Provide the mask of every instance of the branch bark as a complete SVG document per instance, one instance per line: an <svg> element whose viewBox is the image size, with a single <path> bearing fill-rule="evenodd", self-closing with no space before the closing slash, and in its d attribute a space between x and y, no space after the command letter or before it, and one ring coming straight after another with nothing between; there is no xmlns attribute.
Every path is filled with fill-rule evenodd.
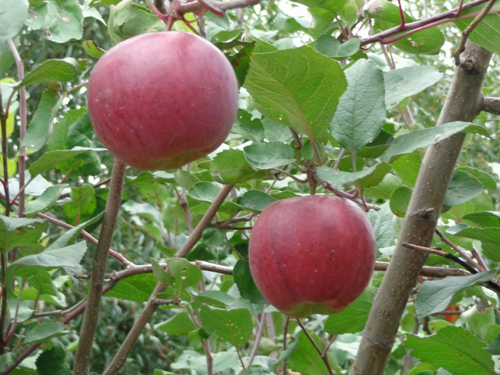
<svg viewBox="0 0 500 375"><path fill-rule="evenodd" d="M117 217L121 202L122 190L126 167L124 163L115 159L104 217L104 221L102 227L96 252L94 257L93 264L91 281L89 287L89 292L87 304L80 332L80 338L73 370L73 375L85 375L89 374L89 365L94 337L96 332L99 315L100 304L103 293L103 279L109 250L112 240Z"/></svg>
<svg viewBox="0 0 500 375"><path fill-rule="evenodd" d="M500 98L492 97L485 97L483 98L482 111L498 115L500 115Z"/></svg>
<svg viewBox="0 0 500 375"><path fill-rule="evenodd" d="M113 375L118 373L125 362L136 341L146 325L156 311L158 307L156 303L156 295L164 291L166 287L163 283L158 283L148 301L144 309L117 352L108 366L104 371L102 375ZM210 223L213 217L232 189L234 185L225 185L221 190L216 198L180 250L174 255L177 257L185 257L201 237L204 230Z"/></svg>
<svg viewBox="0 0 500 375"><path fill-rule="evenodd" d="M351 375L382 375L395 338L408 298L415 284L416 279L428 257L425 253L402 247L405 242L423 246L430 246L443 203L445 194L466 134L459 133L429 148L424 157L416 184L401 231L397 246L383 281L374 301ZM455 121L472 121L480 111L481 90L491 53L468 40L460 65L456 67L455 74L437 125Z"/></svg>

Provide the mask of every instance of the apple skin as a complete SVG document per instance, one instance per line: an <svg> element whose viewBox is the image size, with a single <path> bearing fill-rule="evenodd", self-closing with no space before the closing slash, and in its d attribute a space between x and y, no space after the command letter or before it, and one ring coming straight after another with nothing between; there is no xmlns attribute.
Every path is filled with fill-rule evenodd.
<svg viewBox="0 0 500 375"><path fill-rule="evenodd" d="M222 144L229 133L237 114L238 104L238 84L233 68L222 52L203 38L184 32L169 31L165 32L139 35L120 43L111 49L98 61L91 74L88 89L88 107L90 118L98 137L111 154L134 168L145 170L167 170L177 168L191 161L204 157Z"/></svg>
<svg viewBox="0 0 500 375"><path fill-rule="evenodd" d="M352 202L335 196L314 195L281 200L273 203L263 210L252 229L249 246L250 269L256 285L267 301L282 312L292 317L305 317L311 314L333 314L341 311L357 298L369 283L373 272L376 254L376 239L370 222L364 211Z"/></svg>

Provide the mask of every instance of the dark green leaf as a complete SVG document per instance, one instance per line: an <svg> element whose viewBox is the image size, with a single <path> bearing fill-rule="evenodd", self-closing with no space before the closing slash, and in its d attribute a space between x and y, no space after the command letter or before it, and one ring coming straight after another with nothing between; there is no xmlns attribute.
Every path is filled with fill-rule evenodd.
<svg viewBox="0 0 500 375"><path fill-rule="evenodd" d="M155 259L151 259L152 269L153 267L153 273L156 279L160 282L164 284L169 285L173 284L175 280L175 278L167 273L159 264Z"/></svg>
<svg viewBox="0 0 500 375"><path fill-rule="evenodd" d="M498 272L499 271L493 270L494 271L482 272L468 276L450 276L440 280L425 281L420 287L416 299L416 306L417 316L419 320L430 314L444 310L449 304L454 294L463 289L470 286L493 279Z"/></svg>
<svg viewBox="0 0 500 375"><path fill-rule="evenodd" d="M194 286L198 284L202 278L202 273L200 269L185 259L181 258L168 258L167 263L168 267L178 284L181 284L185 287Z"/></svg>
<svg viewBox="0 0 500 375"><path fill-rule="evenodd" d="M227 311L223 310L210 309L208 306L202 306L200 310L200 317L203 327L207 332L216 334L221 340L229 342L234 345L242 345L248 342L252 336L253 324L250 312L246 309L236 309Z"/></svg>
<svg viewBox="0 0 500 375"><path fill-rule="evenodd" d="M41 219L33 219L9 217L0 214L0 248L3 253L15 247L29 244L36 243L48 226L48 222Z"/></svg>
<svg viewBox="0 0 500 375"><path fill-rule="evenodd" d="M384 122L386 110L384 98L385 96L383 72L371 60L361 59L345 71L348 84L347 89L340 99L338 107L330 126L330 131L334 137L343 147L352 152L356 152L360 150L371 141L375 139L380 132Z"/></svg>
<svg viewBox="0 0 500 375"><path fill-rule="evenodd" d="M60 323L46 323L39 325L37 325L29 330L26 335L24 342L28 344L31 343L42 343L55 337L61 336L63 333L67 333L65 324Z"/></svg>
<svg viewBox="0 0 500 375"><path fill-rule="evenodd" d="M261 143L245 147L244 149L244 153L247 160L252 166L258 169L268 169L275 168L296 162L295 156L295 152L292 147L281 143Z"/></svg>
<svg viewBox="0 0 500 375"><path fill-rule="evenodd" d="M466 226L450 233L458 237L464 237L481 241L483 248L483 254L490 259L495 262L500 262L500 227L488 228L473 228Z"/></svg>
<svg viewBox="0 0 500 375"><path fill-rule="evenodd" d="M405 184L413 188L415 185L422 161L422 159L418 150L411 153L403 155L397 159L392 163L392 167L394 170Z"/></svg>
<svg viewBox="0 0 500 375"><path fill-rule="evenodd" d="M52 348L49 350L45 350L37 357L36 361L36 365L39 375L70 375L71 371L69 365L69 357L65 347L62 343L56 340L52 340Z"/></svg>
<svg viewBox="0 0 500 375"><path fill-rule="evenodd" d="M105 295L108 297L118 298L136 302L147 302L158 282L153 274L140 274L122 280L110 291Z"/></svg>
<svg viewBox="0 0 500 375"><path fill-rule="evenodd" d="M390 165L384 162L382 162L364 170L352 173L340 171L323 166L317 168L317 174L320 179L329 183L335 187L341 187L346 184L355 183L359 186L364 187L376 186L381 182L386 174L392 169Z"/></svg>
<svg viewBox="0 0 500 375"><path fill-rule="evenodd" d="M340 59L344 59L354 54L359 51L360 47L360 39L356 38L349 39L349 40L342 43L337 39L329 35L321 35L317 40L315 46L317 51L329 57Z"/></svg>
<svg viewBox="0 0 500 375"><path fill-rule="evenodd" d="M243 152L239 150L227 150L218 154L214 159L210 167L215 179L219 182L226 184L234 184L257 178L263 177L266 173L265 171L255 171L247 161Z"/></svg>
<svg viewBox="0 0 500 375"><path fill-rule="evenodd" d="M275 199L269 195L259 190L249 190L242 195L238 201L238 204L246 208L256 211L260 212L267 206L275 201Z"/></svg>
<svg viewBox="0 0 500 375"><path fill-rule="evenodd" d="M441 329L434 335L424 338L413 335L408 335L405 345L406 348L413 349L412 356L418 358L422 361L428 363L435 364L449 371L454 375L491 375L495 374L493 361L490 354L482 348L486 345L474 337L472 333L461 327L449 326Z"/></svg>
<svg viewBox="0 0 500 375"><path fill-rule="evenodd" d="M304 375L325 375L329 373L324 362L314 347L302 330L296 337L298 344L289 358L289 368ZM314 332L309 332L318 347L322 347L321 341Z"/></svg>
<svg viewBox="0 0 500 375"><path fill-rule="evenodd" d="M43 83L51 81L57 81L64 82L69 81L74 78L79 69L79 64L75 59L67 57L69 58L47 60L26 75L26 76L18 85L18 87Z"/></svg>
<svg viewBox="0 0 500 375"><path fill-rule="evenodd" d="M267 302L256 286L251 274L250 269L249 262L245 260L241 259L235 265L233 270L233 274L234 280L242 297L249 300L253 303L263 304Z"/></svg>
<svg viewBox="0 0 500 375"><path fill-rule="evenodd" d="M391 210L396 216L403 217L406 215L407 208L411 198L413 190L411 188L403 186L393 191L390 198L390 206Z"/></svg>
<svg viewBox="0 0 500 375"><path fill-rule="evenodd" d="M307 135L311 140L324 138L330 121L334 114L340 97L346 89L346 83L343 71L338 63L308 47L295 48L269 53L253 55L250 69L245 82L245 87L252 96L259 111L274 121L292 127L297 133Z"/></svg>

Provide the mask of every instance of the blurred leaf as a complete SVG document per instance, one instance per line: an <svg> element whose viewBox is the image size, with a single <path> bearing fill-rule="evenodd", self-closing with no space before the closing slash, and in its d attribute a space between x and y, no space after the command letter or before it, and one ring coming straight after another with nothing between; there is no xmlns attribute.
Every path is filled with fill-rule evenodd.
<svg viewBox="0 0 500 375"><path fill-rule="evenodd" d="M158 330L166 333L172 336L182 336L186 335L191 331L196 330L196 326L192 321L187 312L181 312L176 314L168 320L162 323L157 324L154 328Z"/></svg>
<svg viewBox="0 0 500 375"><path fill-rule="evenodd" d="M140 275L135 275L122 280L111 290L105 295L107 297L117 298L137 302L147 302L158 282L153 274L138 274Z"/></svg>
<svg viewBox="0 0 500 375"><path fill-rule="evenodd" d="M482 212L472 213L464 216L463 219L469 220L474 222L478 224L483 227L500 227L500 211L489 211L487 212Z"/></svg>
<svg viewBox="0 0 500 375"><path fill-rule="evenodd" d="M67 231L62 235L57 238L51 245L47 247L47 250L54 250L65 246L71 243L77 239L81 232L84 228L93 224L100 220L105 212L102 213L87 221L78 225Z"/></svg>
<svg viewBox="0 0 500 375"><path fill-rule="evenodd" d="M360 150L371 141L375 139L380 132L384 122L386 110L384 98L385 96L383 73L372 60L360 59L347 69L345 72L348 85L346 90L340 99L337 110L330 125L330 131L335 139L344 147L348 150L355 153Z"/></svg>
<svg viewBox="0 0 500 375"><path fill-rule="evenodd" d="M53 119L61 104L62 104L60 92L60 85L54 82L50 82L44 92L34 116L33 117L30 124L27 129L26 135L20 145L25 146L32 151L38 151L46 143L49 133L50 126Z"/></svg>
<svg viewBox="0 0 500 375"><path fill-rule="evenodd" d="M487 271L468 276L448 276L441 280L427 280L421 285L417 294L416 305L417 317L419 320L433 313L443 311L449 305L454 294L463 289L470 286L493 279L498 272L497 270Z"/></svg>
<svg viewBox="0 0 500 375"><path fill-rule="evenodd" d="M0 3L0 44L4 43L18 35L24 27L24 23L28 16L29 3L28 0L2 0Z"/></svg>
<svg viewBox="0 0 500 375"><path fill-rule="evenodd" d="M318 177L322 180L331 184L332 186L340 188L346 184L355 183L359 186L364 187L376 186L381 182L386 174L392 169L390 165L384 162L381 162L366 169L352 173L335 170L325 166L318 167L317 170Z"/></svg>
<svg viewBox="0 0 500 375"><path fill-rule="evenodd" d="M316 40L315 47L317 51L329 57L340 59L344 59L354 54L359 51L360 47L360 39L354 38L348 40L342 43L337 39L329 35L322 35Z"/></svg>
<svg viewBox="0 0 500 375"><path fill-rule="evenodd" d="M359 297L342 311L338 313L329 315L325 322L325 332L333 335L349 333L356 333L362 331L366 324L376 291L376 288L372 287L368 287Z"/></svg>
<svg viewBox="0 0 500 375"><path fill-rule="evenodd" d="M37 325L30 329L27 333L24 341L26 344L35 343L42 343L55 337L60 336L68 332L65 325L61 323L43 323L45 324Z"/></svg>
<svg viewBox="0 0 500 375"><path fill-rule="evenodd" d="M413 188L415 185L422 161L419 151L418 150L411 153L403 155L398 158L392 163L392 167L394 170L405 184Z"/></svg>
<svg viewBox="0 0 500 375"><path fill-rule="evenodd" d="M483 248L483 254L490 259L495 262L500 262L500 227L488 228L474 228L466 226L457 230L451 229L447 231L449 233L455 236L460 237L464 237L481 241Z"/></svg>
<svg viewBox="0 0 500 375"><path fill-rule="evenodd" d="M409 334L404 344L407 349L413 349L412 356L418 358L424 362L438 365L449 371L454 375L490 375L495 374L492 357L488 352L483 349L485 344L478 340L468 331L461 327L449 326L440 330L434 335L424 338Z"/></svg>
<svg viewBox="0 0 500 375"><path fill-rule="evenodd" d="M215 333L221 340L229 342L233 345L242 345L248 342L252 336L253 324L250 312L246 309L236 309L227 311L212 309L207 306L202 306L200 310L200 318L204 329L210 334Z"/></svg>
<svg viewBox="0 0 500 375"><path fill-rule="evenodd" d="M79 69L79 63L73 58L69 58L47 60L26 75L24 79L18 84L18 87L29 85L38 84L52 81L67 82L74 78ZM73 0L66 0L69 1Z"/></svg>
<svg viewBox="0 0 500 375"><path fill-rule="evenodd" d="M483 185L485 189L495 189L497 188L497 184L495 180L491 175L484 171L480 170L479 169L467 166L459 166L456 170L462 171L466 173L480 181Z"/></svg>
<svg viewBox="0 0 500 375"><path fill-rule="evenodd" d="M301 330L295 338L298 344L289 358L288 364L290 369L305 375L319 375L328 374L328 371L324 362L312 344L304 333ZM318 347L322 348L322 343L314 332L309 332Z"/></svg>
<svg viewBox="0 0 500 375"><path fill-rule="evenodd" d="M34 243L36 243L48 226L48 222L41 219L33 219L9 217L0 214L0 247L2 252L4 253L13 248L18 246L27 245Z"/></svg>
<svg viewBox="0 0 500 375"><path fill-rule="evenodd" d="M386 108L391 109L398 105L403 99L417 94L429 87L433 85L441 79L443 75L432 66L413 66L387 71L389 72L384 72L384 81L386 94L385 98Z"/></svg>
<svg viewBox="0 0 500 375"><path fill-rule="evenodd" d="M70 375L71 373L69 362L68 354L63 344L57 340L52 340L52 348L49 350L45 350L37 357L36 361L36 365L39 375Z"/></svg>
<svg viewBox="0 0 500 375"><path fill-rule="evenodd" d="M106 51L104 49L100 48L96 41L90 40L87 40L83 41L82 46L85 51L90 57L98 59L103 56Z"/></svg>
<svg viewBox="0 0 500 375"><path fill-rule="evenodd" d="M453 174L452 178L449 184L444 201L444 206L455 206L466 202L474 198L479 195L483 192L483 184L475 178L470 176L466 173L459 170L455 170Z"/></svg>
<svg viewBox="0 0 500 375"><path fill-rule="evenodd" d="M311 141L324 137L330 121L334 114L340 97L346 89L346 83L343 71L338 63L308 47L284 50L270 53L258 54L254 53L249 71L244 86L252 96L259 111L274 121L292 127L297 133L307 135ZM296 77L302 77L298 82ZM299 84L303 82L308 84Z"/></svg>
<svg viewBox="0 0 500 375"><path fill-rule="evenodd" d="M261 120L257 118L252 119L252 115L248 112L240 108L231 132L234 133L239 134L248 139L254 142L258 143L262 141L265 135L264 132L264 127Z"/></svg>
<svg viewBox="0 0 500 375"><path fill-rule="evenodd" d="M343 6L347 3L348 0L297 0L297 2L298 2L305 5L310 8L318 8L327 10L331 12L332 13L336 13L341 10Z"/></svg>
<svg viewBox="0 0 500 375"><path fill-rule="evenodd" d="M255 171L247 161L243 152L239 150L227 150L218 154L214 159L210 168L216 181L226 184L234 184L257 178L261 178L268 172L262 171Z"/></svg>
<svg viewBox="0 0 500 375"><path fill-rule="evenodd" d="M409 187L403 186L393 191L390 198L390 206L391 210L396 216L403 217L405 216L412 194L413 190Z"/></svg>
<svg viewBox="0 0 500 375"><path fill-rule="evenodd" d="M382 199L389 199L394 190L403 185L400 179L392 174L386 174L383 179L378 185L365 189L364 189L363 193L368 196L377 198Z"/></svg>
<svg viewBox="0 0 500 375"><path fill-rule="evenodd" d="M396 138L394 144L388 151L387 158L390 160L399 155L410 153L420 148L424 148L448 138L453 135L460 132L469 133L477 133L488 137L489 135L486 129L480 126L465 122L456 121L458 122L452 122L426 129L414 131L410 133L402 135Z"/></svg>
<svg viewBox="0 0 500 375"><path fill-rule="evenodd" d="M166 285L171 285L175 282L175 278L167 273L159 264L156 260L152 258L151 260L151 264L153 269L153 273L156 279L160 282Z"/></svg>
<svg viewBox="0 0 500 375"><path fill-rule="evenodd" d="M188 195L193 198L197 200L209 202L213 202L217 196L220 190L221 189L211 183L202 181L195 184L188 190Z"/></svg>
<svg viewBox="0 0 500 375"><path fill-rule="evenodd" d="M258 289L255 283L251 274L250 269L249 262L240 258L234 267L233 272L233 277L242 298L250 300L253 303L263 304L267 302Z"/></svg>
<svg viewBox="0 0 500 375"><path fill-rule="evenodd" d="M368 211L368 216L372 224L375 233L377 244L378 249L395 245L395 240L397 235L394 229L393 221L394 215L391 210L389 204L386 202L380 206L380 211L372 210Z"/></svg>
<svg viewBox="0 0 500 375"><path fill-rule="evenodd" d="M259 190L249 190L242 195L238 200L238 204L246 208L260 212L260 211L264 210L267 206L275 201L275 199L269 195Z"/></svg>
<svg viewBox="0 0 500 375"><path fill-rule="evenodd" d="M5 371L5 370L8 366L16 363L17 359L17 355L11 352L7 352L7 353L0 355L0 371Z"/></svg>
<svg viewBox="0 0 500 375"><path fill-rule="evenodd" d="M52 281L52 276L46 271L40 271L31 277L28 281L29 285L38 290L40 294L44 294L54 296L58 296L57 290L55 286Z"/></svg>
<svg viewBox="0 0 500 375"><path fill-rule="evenodd" d="M168 267L171 272L173 277L176 279L177 283L182 284L184 287L195 286L199 283L202 278L202 273L200 269L185 259L181 258L168 258L167 263Z"/></svg>
<svg viewBox="0 0 500 375"><path fill-rule="evenodd" d="M254 167L258 169L268 169L275 168L296 162L295 156L295 152L292 147L281 143L261 143L245 147L243 151L248 162Z"/></svg>

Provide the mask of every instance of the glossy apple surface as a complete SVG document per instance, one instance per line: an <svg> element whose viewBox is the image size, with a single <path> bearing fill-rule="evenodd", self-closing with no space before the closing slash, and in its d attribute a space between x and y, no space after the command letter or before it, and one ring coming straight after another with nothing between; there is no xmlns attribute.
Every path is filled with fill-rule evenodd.
<svg viewBox="0 0 500 375"><path fill-rule="evenodd" d="M120 43L111 49L98 61L91 74L88 89L88 108L91 121L100 140L113 155L132 167L144 170L164 170L173 169L205 156L224 142L234 122L238 106L238 84L233 68L222 52L203 38L184 32L170 31L137 36Z"/></svg>
<svg viewBox="0 0 500 375"><path fill-rule="evenodd" d="M329 314L341 311L358 297L369 283L373 272L376 253L376 245L375 236L370 222L364 211L352 202L335 196L314 195L281 200L268 205L260 215L252 229L249 246L250 269L256 285L267 300L279 310L292 317L304 317L314 313Z"/></svg>

